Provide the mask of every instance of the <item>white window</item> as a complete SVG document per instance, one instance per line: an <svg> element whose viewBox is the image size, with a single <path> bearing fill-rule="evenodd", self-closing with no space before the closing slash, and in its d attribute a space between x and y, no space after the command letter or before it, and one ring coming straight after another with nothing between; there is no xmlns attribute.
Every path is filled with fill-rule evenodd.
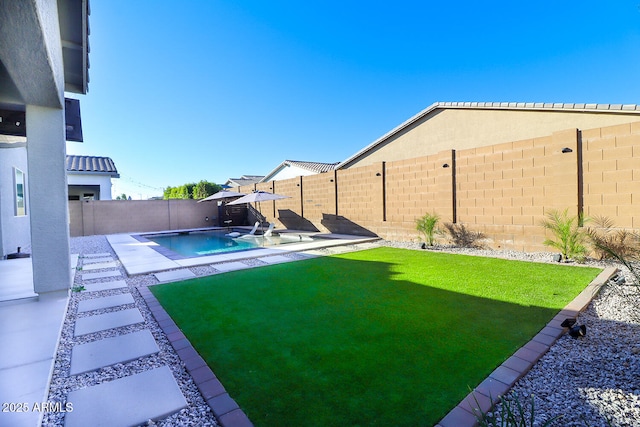
<svg viewBox="0 0 640 427"><path fill-rule="evenodd" d="M26 216L25 178L25 174L20 170L14 167L15 173L15 198L16 202L15 205L15 216Z"/></svg>

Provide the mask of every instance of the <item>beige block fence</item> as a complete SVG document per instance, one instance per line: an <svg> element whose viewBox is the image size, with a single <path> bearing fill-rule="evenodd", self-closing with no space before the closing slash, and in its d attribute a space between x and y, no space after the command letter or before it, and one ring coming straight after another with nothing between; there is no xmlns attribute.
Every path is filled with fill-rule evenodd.
<svg viewBox="0 0 640 427"><path fill-rule="evenodd" d="M490 247L530 251L548 250L542 243L546 237L540 222L551 209L568 210L572 214L583 213L587 216L605 215L611 218L618 227L640 230L640 216L636 215L640 204L640 122L586 130L570 129L534 138L463 150L448 150L427 156L364 166L242 187L238 191L246 193L259 189L290 197L283 200L264 202L257 206L267 220L284 228L335 233L376 235L391 240L419 240L414 221L429 211L439 214L443 221L460 223L487 234ZM144 201L70 202L72 235L104 234L127 231L154 231L165 229L205 227L217 216L211 204L172 200L168 201Z"/></svg>

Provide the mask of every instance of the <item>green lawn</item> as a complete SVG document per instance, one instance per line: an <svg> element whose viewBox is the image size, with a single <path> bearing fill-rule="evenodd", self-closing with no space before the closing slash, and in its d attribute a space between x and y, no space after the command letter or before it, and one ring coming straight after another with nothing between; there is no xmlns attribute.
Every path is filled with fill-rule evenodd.
<svg viewBox="0 0 640 427"><path fill-rule="evenodd" d="M150 288L229 392L257 426L411 426L435 424L495 368L532 337L599 273L599 269L553 264L541 264L390 248L377 249L256 268Z"/></svg>

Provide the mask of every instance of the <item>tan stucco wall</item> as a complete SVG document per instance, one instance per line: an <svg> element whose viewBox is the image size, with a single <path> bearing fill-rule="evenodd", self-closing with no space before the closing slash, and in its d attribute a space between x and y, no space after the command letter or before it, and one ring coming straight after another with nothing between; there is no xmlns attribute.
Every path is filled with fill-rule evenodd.
<svg viewBox="0 0 640 427"><path fill-rule="evenodd" d="M532 135L549 135L555 132L571 128L588 129L634 122L640 120L640 113L606 112L577 112L569 110L555 111L535 111L484 109L437 109L404 130L392 136L374 150L346 165L347 168L366 166L384 161L395 161L430 155L451 149L460 150L486 146L531 138Z"/></svg>

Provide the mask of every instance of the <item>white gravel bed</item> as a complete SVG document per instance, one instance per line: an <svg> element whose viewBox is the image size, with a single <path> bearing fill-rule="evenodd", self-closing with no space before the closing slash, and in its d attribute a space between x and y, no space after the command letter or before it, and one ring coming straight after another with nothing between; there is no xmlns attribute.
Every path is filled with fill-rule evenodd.
<svg viewBox="0 0 640 427"><path fill-rule="evenodd" d="M634 282L628 270L610 261L603 262L590 260L583 264L601 267L614 265L621 269L626 279L626 285L607 284L593 300L586 310L577 317L577 324L587 326L585 337L574 339L565 333L530 371L514 385L507 398L517 398L524 407L527 420L530 414L531 395L534 400L535 425L539 426L551 418L558 417L551 426L574 427L640 426L640 288L628 285ZM440 246L429 250L529 261L553 263L553 254L542 252L527 254L515 251L468 249ZM419 243L381 241L382 245L418 250L422 250ZM503 406L497 405L493 412L499 425ZM512 399L512 409L516 409L516 403Z"/></svg>
<svg viewBox="0 0 640 427"><path fill-rule="evenodd" d="M167 418L148 424L158 426L214 426L218 425L209 407L204 400L177 354L158 325L136 287L158 282L152 275L128 277L119 262L117 263L124 279L128 284L127 288L103 291L97 295L103 296L120 294L129 291L134 298L135 304L145 319L144 323L94 333L74 338L75 319L89 315L110 312L133 307L132 303L125 306L78 314L77 309L79 301L93 297L86 292L72 292L66 317L62 330L50 386L48 401L65 403L68 393L78 389L121 378L162 366L169 366L189 406ZM143 329L150 330L160 349L159 353L125 363L121 363L83 374L69 376L71 352L74 345L131 332L138 331ZM118 260L104 236L71 238L71 253L80 253L79 266L82 267L83 255L95 253L111 253L113 258ZM42 426L59 426L64 424L64 413L47 412L43 419ZM82 285L81 274L76 274L74 285ZM114 277L90 281L94 283L113 281Z"/></svg>

